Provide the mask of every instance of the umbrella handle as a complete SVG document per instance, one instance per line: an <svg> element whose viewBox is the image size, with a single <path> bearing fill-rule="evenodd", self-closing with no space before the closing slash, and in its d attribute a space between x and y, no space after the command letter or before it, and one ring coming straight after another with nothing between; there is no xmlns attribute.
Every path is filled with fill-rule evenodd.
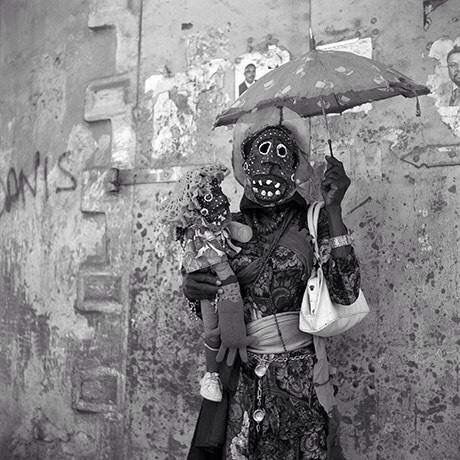
<svg viewBox="0 0 460 460"><path fill-rule="evenodd" d="M328 122L327 117L325 110L325 103L323 99L321 99L321 107L323 115L325 122L326 127L328 134L328 142L330 154L334 159L334 155L333 153L331 136Z"/></svg>
<svg viewBox="0 0 460 460"><path fill-rule="evenodd" d="M331 157L335 158L333 153L332 144L332 140L329 138L327 142L328 142L329 148L329 150Z"/></svg>

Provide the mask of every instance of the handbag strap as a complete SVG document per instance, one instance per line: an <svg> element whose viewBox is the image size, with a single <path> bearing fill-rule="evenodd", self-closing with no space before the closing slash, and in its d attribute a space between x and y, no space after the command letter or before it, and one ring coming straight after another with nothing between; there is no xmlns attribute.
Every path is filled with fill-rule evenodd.
<svg viewBox="0 0 460 460"><path fill-rule="evenodd" d="M313 239L316 258L319 260L319 248L317 239L318 227L318 222L321 209L324 205L324 202L320 201L316 201L310 205L307 211L307 220L308 228L309 232Z"/></svg>

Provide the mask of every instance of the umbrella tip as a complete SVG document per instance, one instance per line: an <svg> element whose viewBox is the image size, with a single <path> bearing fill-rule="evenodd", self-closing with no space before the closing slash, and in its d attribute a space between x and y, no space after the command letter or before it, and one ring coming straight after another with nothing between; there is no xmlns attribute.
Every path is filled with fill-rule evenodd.
<svg viewBox="0 0 460 460"><path fill-rule="evenodd" d="M313 32L311 27L309 27L309 37L310 51L312 51L316 49L316 43L314 37Z"/></svg>

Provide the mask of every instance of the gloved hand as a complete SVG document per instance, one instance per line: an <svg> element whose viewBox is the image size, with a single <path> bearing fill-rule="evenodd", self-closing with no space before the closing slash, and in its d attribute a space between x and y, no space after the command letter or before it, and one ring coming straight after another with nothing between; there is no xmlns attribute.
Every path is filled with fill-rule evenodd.
<svg viewBox="0 0 460 460"><path fill-rule="evenodd" d="M246 327L244 320L243 308L242 303L224 299L220 299L217 307L218 315L218 327L207 334L207 338L220 336L221 344L216 359L217 362L222 362L227 354L226 362L228 366L232 366L235 360L236 354L238 352L242 361L246 363L248 359L247 352L247 346L251 345L255 339L247 336Z"/></svg>
<svg viewBox="0 0 460 460"><path fill-rule="evenodd" d="M202 299L215 300L216 294L220 294L224 291L220 288L221 282L215 273L214 273L208 268L189 273L186 273L183 269L181 270L182 276L182 289L184 294L187 299L192 301L197 300L204 300Z"/></svg>

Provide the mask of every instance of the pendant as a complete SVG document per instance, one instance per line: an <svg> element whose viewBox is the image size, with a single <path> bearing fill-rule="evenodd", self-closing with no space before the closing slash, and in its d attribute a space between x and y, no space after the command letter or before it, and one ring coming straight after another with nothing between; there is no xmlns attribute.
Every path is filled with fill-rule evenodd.
<svg viewBox="0 0 460 460"><path fill-rule="evenodd" d="M261 423L265 416L265 411L262 409L256 409L253 413L253 418L256 423Z"/></svg>
<svg viewBox="0 0 460 460"><path fill-rule="evenodd" d="M255 371L255 375L259 378L261 378L266 374L268 367L267 365L263 363L259 363L255 368L254 373Z"/></svg>

